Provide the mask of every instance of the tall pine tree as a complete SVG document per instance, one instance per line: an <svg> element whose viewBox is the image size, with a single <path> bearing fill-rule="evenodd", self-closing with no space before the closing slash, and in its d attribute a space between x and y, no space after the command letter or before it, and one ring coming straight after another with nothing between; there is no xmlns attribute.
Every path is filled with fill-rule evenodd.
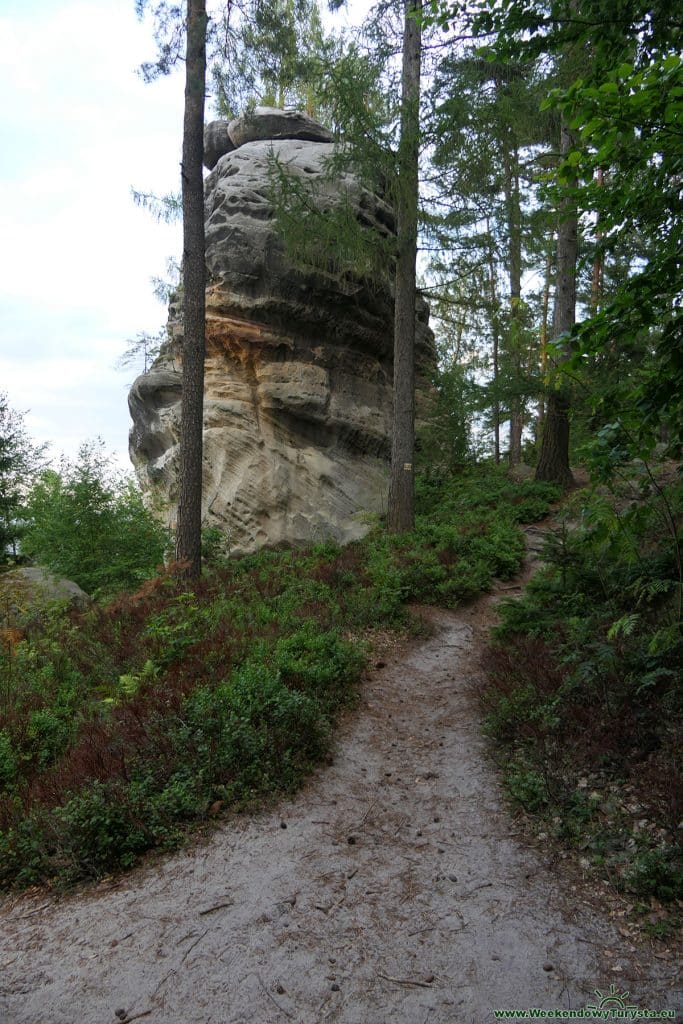
<svg viewBox="0 0 683 1024"><path fill-rule="evenodd" d="M415 316L417 243L419 192L419 153L420 125L419 118L421 63L421 0L405 0L405 21L403 49L401 111L396 212L397 220L397 254L394 322L394 379L391 470L388 513L388 525L391 532L406 532L414 527L415 367Z"/></svg>

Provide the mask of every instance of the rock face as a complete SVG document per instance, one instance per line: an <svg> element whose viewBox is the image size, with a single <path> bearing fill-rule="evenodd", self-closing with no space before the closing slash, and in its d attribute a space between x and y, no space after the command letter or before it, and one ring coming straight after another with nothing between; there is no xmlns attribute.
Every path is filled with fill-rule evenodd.
<svg viewBox="0 0 683 1024"><path fill-rule="evenodd" d="M232 121L228 132L236 148L221 155L206 181L207 335L204 426L203 521L224 531L233 552L253 551L265 545L300 544L330 537L342 542L362 536L367 530L367 514L386 510L392 387L392 305L390 277L370 283L351 272L337 273L293 264L275 230L270 173L274 156L298 180L316 182L318 205L329 208L347 196L357 219L368 232L393 233L393 213L380 197L361 188L353 175L342 175L332 184L324 172L334 144L299 137L304 130L323 139L327 131L313 122L266 108L262 118L255 111L246 122L252 135L241 135ZM130 440L131 458L152 507L158 507L173 525L176 496L177 446L182 378L182 331L179 309L171 305L168 342L151 371L134 382L129 401L134 424ZM417 312L418 360L424 367L433 356L433 339L427 325L428 312L423 302ZM288 126L295 138L282 137Z"/></svg>
<svg viewBox="0 0 683 1024"><path fill-rule="evenodd" d="M204 165L211 171L222 155L232 151L235 147L230 138L227 123L223 121L213 121L206 125L204 131Z"/></svg>
<svg viewBox="0 0 683 1024"><path fill-rule="evenodd" d="M230 122L228 126L228 134L235 149L249 142L285 139L329 143L333 141L333 134L304 113L296 111L285 111L275 108L262 106Z"/></svg>

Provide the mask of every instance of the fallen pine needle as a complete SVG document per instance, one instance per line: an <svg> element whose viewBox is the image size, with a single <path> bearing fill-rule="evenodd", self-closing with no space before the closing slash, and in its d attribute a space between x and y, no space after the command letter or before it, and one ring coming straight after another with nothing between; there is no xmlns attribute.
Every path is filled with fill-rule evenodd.
<svg viewBox="0 0 683 1024"><path fill-rule="evenodd" d="M222 909L230 907L234 905L234 901L230 901L224 902L199 911L199 916L207 915Z"/></svg>
<svg viewBox="0 0 683 1024"><path fill-rule="evenodd" d="M419 987L430 988L433 982L429 982L409 979L402 979L385 975L385 974L378 972L378 976L390 982L402 985L415 986Z"/></svg>

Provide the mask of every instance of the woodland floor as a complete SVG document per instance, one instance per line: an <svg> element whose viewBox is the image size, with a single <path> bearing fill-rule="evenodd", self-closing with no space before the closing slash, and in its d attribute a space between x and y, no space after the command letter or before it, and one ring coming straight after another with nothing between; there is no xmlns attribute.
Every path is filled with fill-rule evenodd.
<svg viewBox="0 0 683 1024"><path fill-rule="evenodd" d="M631 993L624 1003L657 1009L683 1007L673 950L625 935L618 905L606 903L564 862L530 844L504 798L487 742L481 735L478 703L472 691L485 631L495 615L496 593L454 613L427 608L416 609L434 629L430 638L382 653L365 683L361 703L339 730L334 759L295 797L253 817L233 817L177 855L154 859L126 876L65 897L36 894L5 899L0 905L0 1023L8 1024L106 1024L143 1019L152 1024L256 1024L340 1022L347 1024L490 1024L494 1009L579 1008L600 1001L594 991ZM531 529L529 575L539 532Z"/></svg>

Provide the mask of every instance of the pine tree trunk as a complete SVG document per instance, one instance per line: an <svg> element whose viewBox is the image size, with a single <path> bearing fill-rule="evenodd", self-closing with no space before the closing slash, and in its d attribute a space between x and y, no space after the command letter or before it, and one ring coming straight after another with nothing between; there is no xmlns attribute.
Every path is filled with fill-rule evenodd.
<svg viewBox="0 0 683 1024"><path fill-rule="evenodd" d="M487 217L488 251L489 292L491 306L492 352L494 394L493 411L494 459L497 466L500 462L500 403L498 390L499 386L499 361L500 339L499 306L496 288L495 269L493 254L493 245L490 224Z"/></svg>
<svg viewBox="0 0 683 1024"><path fill-rule="evenodd" d="M410 14L421 9L421 0L406 0L403 52L401 126L398 158L399 174L396 209L397 219L397 260L395 285L394 338L394 388L391 473L388 513L389 531L399 533L411 530L414 525L414 435L415 376L414 367L416 266L419 181L418 177L420 72L421 60L421 27Z"/></svg>
<svg viewBox="0 0 683 1024"><path fill-rule="evenodd" d="M522 460L522 440L524 421L524 411L521 406L521 401L519 396L514 396L511 403L510 433L509 446L509 462L510 466L515 466L520 464Z"/></svg>
<svg viewBox="0 0 683 1024"><path fill-rule="evenodd" d="M499 465L501 456L500 443L500 402L496 396L493 406L494 459L495 465ZM499 381L499 334L495 328L493 340L493 373L494 385L497 389Z"/></svg>
<svg viewBox="0 0 683 1024"><path fill-rule="evenodd" d="M547 383L548 355L548 323L549 301L551 282L552 256L552 238L547 253L542 305L542 315L540 341L540 368L542 389L539 407L536 432L537 438L539 437L545 417L545 390Z"/></svg>
<svg viewBox="0 0 683 1024"><path fill-rule="evenodd" d="M556 482L564 487L571 486L573 479L569 465L569 421L570 393L567 384L557 377L548 395L541 448L536 474L536 480ZM560 205L557 244L557 274L553 323L553 337L557 339L572 328L575 322L576 302L576 276L578 221L575 203L567 196ZM563 158L569 153L572 141L569 126L563 122L561 129L561 154Z"/></svg>
<svg viewBox="0 0 683 1024"><path fill-rule="evenodd" d="M547 398L543 436L542 460L538 464L535 479L557 483L564 487L570 487L574 481L569 467L567 455L569 444L569 417L570 397L566 388L551 390Z"/></svg>
<svg viewBox="0 0 683 1024"><path fill-rule="evenodd" d="M521 274L522 252L521 209L519 182L519 157L517 144L512 129L508 129L503 140L504 168L504 185L507 216L508 242L508 264L510 299L509 332L508 347L517 380L521 375L522 314L521 301ZM521 461L524 410L521 395L513 394L510 401L510 437L508 458L511 466L518 465ZM499 94L503 86L497 78L496 87Z"/></svg>
<svg viewBox="0 0 683 1024"><path fill-rule="evenodd" d="M602 295L603 281L603 256L599 247L603 237L603 232L600 225L600 219L598 216L596 224L596 239L598 246L593 265L591 288L591 315L595 316L598 312ZM604 173L602 168L597 169L596 183L601 187L604 185Z"/></svg>
<svg viewBox="0 0 683 1024"><path fill-rule="evenodd" d="M205 292L206 278L205 263L203 163L203 132L206 62L206 33L207 21L205 0L187 0L187 31L186 72L182 167L183 245L183 346L182 350L183 376L181 411L179 494L176 539L176 559L183 564L186 575L192 578L199 576L201 569L201 520L204 375L205 341Z"/></svg>

